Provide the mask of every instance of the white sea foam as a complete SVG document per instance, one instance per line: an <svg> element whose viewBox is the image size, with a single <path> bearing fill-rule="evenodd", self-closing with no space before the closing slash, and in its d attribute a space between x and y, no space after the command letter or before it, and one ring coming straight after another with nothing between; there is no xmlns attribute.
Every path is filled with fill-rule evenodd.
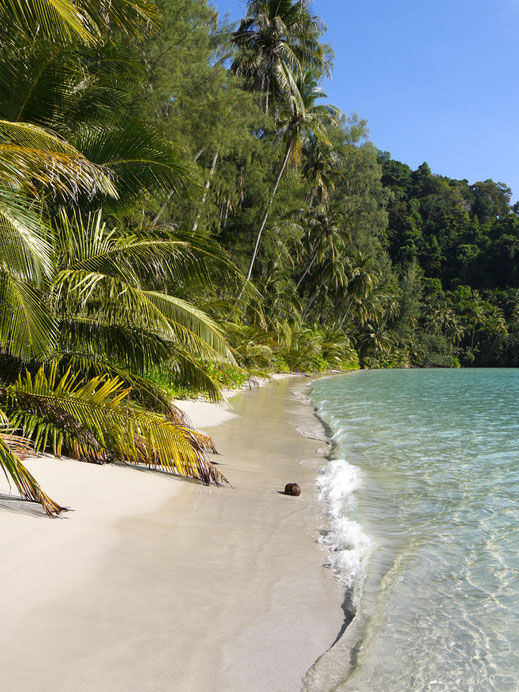
<svg viewBox="0 0 519 692"><path fill-rule="evenodd" d="M366 564L370 553L373 547L373 541L364 531L358 522L350 518L351 514L355 511L355 501L354 492L360 486L361 480L360 470L343 459L336 459L330 461L322 470L318 480L319 498L325 502L330 520L329 528L319 541L329 549L331 566L339 578L347 587L352 589L361 584L364 578Z"/></svg>

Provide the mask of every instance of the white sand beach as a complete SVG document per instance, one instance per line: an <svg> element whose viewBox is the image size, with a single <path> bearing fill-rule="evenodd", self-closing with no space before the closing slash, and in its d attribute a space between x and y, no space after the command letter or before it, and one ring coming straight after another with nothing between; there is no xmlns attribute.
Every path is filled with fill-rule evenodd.
<svg viewBox="0 0 519 692"><path fill-rule="evenodd" d="M299 690L304 673L333 642L342 627L342 588L322 565L327 559L317 540L324 521L315 498L315 473L324 460L314 452L325 443L300 436L293 424L316 426L311 409L293 396L293 389L302 385L299 380L284 380L237 394L226 407L191 401L184 407L193 424L211 434L222 456L215 457L233 488L209 488L161 474L119 466L96 466L46 457L26 463L50 496L74 510L52 521L37 506L7 496L7 485L0 485L0 536L3 558L0 573L2 588L0 647L1 689L17 692L179 691L192 692L254 691L269 692ZM279 493L290 480L302 486L302 497L291 498Z"/></svg>

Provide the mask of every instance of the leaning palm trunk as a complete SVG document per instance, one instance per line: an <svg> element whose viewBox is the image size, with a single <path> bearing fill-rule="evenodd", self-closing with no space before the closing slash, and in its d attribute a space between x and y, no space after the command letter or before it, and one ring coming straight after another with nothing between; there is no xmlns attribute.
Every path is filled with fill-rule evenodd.
<svg viewBox="0 0 519 692"><path fill-rule="evenodd" d="M273 190L268 203L266 211L256 237L256 240L247 275L247 281L249 281L251 276L259 248L261 237L269 217L270 211L282 177L288 164L291 150L291 142L288 142L284 159L276 180Z"/></svg>
<svg viewBox="0 0 519 692"><path fill-rule="evenodd" d="M305 317L317 298L324 284L325 280L326 279L323 279L307 303L302 315L301 320L304 321Z"/></svg>
<svg viewBox="0 0 519 692"><path fill-rule="evenodd" d="M204 191L196 215L192 228L192 232L194 233L197 231L199 223L203 208L205 204L210 187L211 183L216 167L219 155L219 150L216 150L215 154L212 161L208 177L204 186Z"/></svg>
<svg viewBox="0 0 519 692"><path fill-rule="evenodd" d="M341 329L350 312L351 308L353 304L353 298L351 298L349 302L346 310L343 316L339 325L339 329Z"/></svg>
<svg viewBox="0 0 519 692"><path fill-rule="evenodd" d="M322 320L321 324L324 326L330 317L333 312L335 311L338 306L340 302L342 297L340 296L330 309Z"/></svg>
<svg viewBox="0 0 519 692"><path fill-rule="evenodd" d="M319 249L317 249L314 254L309 264L300 278L296 286L296 291L298 290L305 277L307 276L311 269L318 255Z"/></svg>

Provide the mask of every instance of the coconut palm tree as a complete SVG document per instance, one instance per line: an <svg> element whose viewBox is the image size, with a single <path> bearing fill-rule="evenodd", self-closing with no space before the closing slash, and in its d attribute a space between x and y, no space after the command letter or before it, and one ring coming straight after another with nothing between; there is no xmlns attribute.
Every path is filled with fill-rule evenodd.
<svg viewBox="0 0 519 692"><path fill-rule="evenodd" d="M195 281L209 283L209 263L229 267L216 246L196 238L172 237L169 229L122 231L113 223L108 228L98 207L104 202L120 214L145 195L168 190L183 191L189 180L176 148L133 119L114 117L114 90L96 87L87 48L77 49L78 42L94 44L122 35L138 37L152 28L158 14L147 0L6 0L0 9L0 94L0 157L0 347L6 359L17 360L22 374L15 380L4 370L0 383L0 465L25 498L40 502L51 516L64 509L46 495L21 462L9 430L17 427L39 449L46 448L90 461L123 461L160 468L207 482L221 483L224 479L204 456L205 449L215 451L209 440L189 428L166 395L153 389L145 376L149 363L166 362L195 378L202 378L196 358L231 359L222 331L206 314L170 290L186 288ZM148 389L156 411L145 410L135 401Z"/></svg>
<svg viewBox="0 0 519 692"><path fill-rule="evenodd" d="M302 173L304 178L310 182L311 186L311 191L309 197L309 207L311 208L316 198L319 205L328 205L329 195L334 189L334 182L333 178L337 176L339 172L339 156L333 151L332 147L314 134L308 137L304 143L303 154L304 163Z"/></svg>
<svg viewBox="0 0 519 692"><path fill-rule="evenodd" d="M262 235L268 220L272 205L280 183L290 161L296 169L301 160L303 143L306 137L313 135L322 140L328 142L326 127L336 123L340 111L333 106L320 104L316 104L317 100L327 96L318 84L312 72L306 71L296 83L297 91L297 97L292 98L283 123L283 139L285 146L285 153L261 223L257 233L254 247L247 274L247 280L250 279L257 256Z"/></svg>
<svg viewBox="0 0 519 692"><path fill-rule="evenodd" d="M324 23L310 12L308 0L250 0L246 18L242 20L232 40L238 50L231 68L236 74L243 76L249 89L260 93L263 108L266 113L273 108L284 107L285 103L299 98L296 81L302 77L304 70L311 70L316 74L328 74L331 62L331 50L326 46L318 42L326 30Z"/></svg>
<svg viewBox="0 0 519 692"><path fill-rule="evenodd" d="M204 450L214 450L207 439L187 427L168 396L145 377L150 365L160 363L181 371L184 381L203 385L217 395L217 386L199 365L196 356L215 361L233 360L221 329L203 312L185 300L167 293L168 281L210 280L210 265L218 264L229 274L229 263L215 244L172 234L168 229L144 231L134 235L108 228L99 211L83 221L77 213L70 215L62 211L54 230L49 256L52 263L47 285L47 300L35 306L35 313L45 315L53 327L52 338L46 342L47 352L38 356L52 359L49 367L42 366L34 378L28 370L14 382L4 380L0 389L0 404L12 426L34 441L36 449L48 448L59 456L63 448L71 456L89 461L124 461L161 468L207 482L225 482L205 458ZM61 511L24 472L23 465L10 451L3 440L0 463L26 498L40 501L50 515ZM156 412L145 410L136 403L136 397L152 405Z"/></svg>

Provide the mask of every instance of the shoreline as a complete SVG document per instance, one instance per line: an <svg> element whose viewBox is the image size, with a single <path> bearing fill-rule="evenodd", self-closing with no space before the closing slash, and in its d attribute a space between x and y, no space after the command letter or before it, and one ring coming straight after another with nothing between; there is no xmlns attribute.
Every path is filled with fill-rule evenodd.
<svg viewBox="0 0 519 692"><path fill-rule="evenodd" d="M356 596L354 587L343 584L345 590L342 607L344 615L343 625L332 645L320 655L308 670L303 681L301 692L316 692L322 690L335 690L337 686L346 681L349 675L355 668L357 655L355 648L361 640L365 622L365 618L355 605ZM334 440L335 433L327 421L320 416L318 407L310 401L314 415L323 429L330 445L326 459L329 463L338 458L336 454L337 444ZM368 372L368 370L360 370L342 374L351 374L355 372ZM340 666L334 665L338 659L342 662ZM330 375L322 379L327 379L334 376Z"/></svg>
<svg viewBox="0 0 519 692"><path fill-rule="evenodd" d="M216 428L214 418L203 420L204 408L213 405L197 402L188 413L196 426L210 432L221 454L216 460L233 485L233 489L209 488L166 476L114 467L133 481L117 502L127 509L104 524L102 508L93 534L88 509L77 507L72 520L52 520L0 511L0 522L12 526L23 517L24 530L15 532L8 554L27 552L25 563L10 560L13 575L22 564L27 577L17 593L24 596L25 610L13 609L8 638L5 631L0 662L5 686L19 690L257 690L258 692L300 690L303 678L318 658L329 649L342 629L344 592L332 573L323 568L323 547L316 541L323 523L315 488L316 472L323 464L322 450L316 453L317 440L303 437L294 428L290 419L296 418L298 424L315 425L314 411L292 394L299 385L295 379L284 379L268 386L236 393ZM66 566L51 567L49 579L44 579L44 593L38 600L42 563L48 554L44 547L38 553L37 568L30 548L35 525L39 534L49 534L48 526L71 525L50 557L66 552ZM150 477L162 487L149 489L148 500L140 500L145 513L134 513L132 492ZM286 482L299 482L303 490L301 498L290 498L281 494ZM81 526L87 555L77 546L78 526ZM109 467L93 467L98 482ZM32 654L21 661L19 641ZM161 499L147 511L142 504ZM75 504L62 491L57 498ZM92 470L92 466L69 462L67 464ZM106 532L104 547L96 542ZM27 539L16 549L16 540Z"/></svg>

